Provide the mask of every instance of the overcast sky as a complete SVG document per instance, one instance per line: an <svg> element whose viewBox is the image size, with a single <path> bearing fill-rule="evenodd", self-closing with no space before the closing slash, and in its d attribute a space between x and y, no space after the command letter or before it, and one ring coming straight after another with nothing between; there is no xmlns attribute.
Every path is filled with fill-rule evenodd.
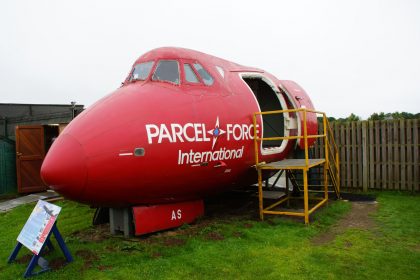
<svg viewBox="0 0 420 280"><path fill-rule="evenodd" d="M307 91L318 110L325 111L329 116L346 117L352 112L366 119L373 112L385 112L404 111L415 113L420 112L420 1L397 0L297 1L230 1L226 0L196 1L165 1L161 0L137 1L38 0L34 1L2 0L0 6L0 103L69 103L73 101L88 106L98 99L117 88L124 79L135 59L151 49L164 46L174 46L194 49L249 66L254 66L270 72L280 79L290 79L296 81Z"/></svg>

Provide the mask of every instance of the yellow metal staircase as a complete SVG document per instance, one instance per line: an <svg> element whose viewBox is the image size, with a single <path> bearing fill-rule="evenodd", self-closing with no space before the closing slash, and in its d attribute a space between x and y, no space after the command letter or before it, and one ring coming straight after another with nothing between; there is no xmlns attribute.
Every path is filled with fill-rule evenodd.
<svg viewBox="0 0 420 280"><path fill-rule="evenodd" d="M339 162L338 150L334 140L333 134L325 113L303 108L300 109L283 110L254 113L253 117L254 127L254 136L256 168L258 172L258 180L259 214L262 221L264 218L264 214L272 214L304 217L305 223L309 224L309 215L328 201L329 179L334 191L338 198L340 197L340 185ZM301 112L303 116L303 135L299 136L282 136L266 138L259 138L257 132L257 115L293 113ZM291 140L293 139L300 139L304 141L304 151L305 157L302 159L286 159L269 163L259 162L260 146L260 141ZM263 189L262 185L263 173L267 171L280 170L286 170L286 196L281 198L268 206L264 208ZM319 166L322 170L323 180L322 189L323 197L315 196L308 196L311 191L308 179L308 173L311 169ZM308 135L307 122L307 114L309 113L322 116L322 132L315 135ZM303 180L303 197L294 197L290 195L288 183L290 178L293 184L296 184L296 180L293 180L293 176L296 171L301 171ZM324 158L309 158L308 138L316 138L324 144ZM298 198L303 200L303 211L292 211L288 209L278 209L285 201L289 206L289 200ZM310 202L314 201L316 202L310 209Z"/></svg>

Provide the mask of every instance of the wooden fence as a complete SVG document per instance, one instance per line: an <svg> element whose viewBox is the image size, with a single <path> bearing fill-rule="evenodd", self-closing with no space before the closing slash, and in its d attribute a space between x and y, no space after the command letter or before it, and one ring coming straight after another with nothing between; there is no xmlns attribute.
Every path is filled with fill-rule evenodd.
<svg viewBox="0 0 420 280"><path fill-rule="evenodd" d="M420 120L389 120L385 121L370 121L350 122L342 124L332 122L331 125L335 140L339 150L341 182L341 187L349 189L358 189L366 191L371 189L384 190L420 191L419 138ZM317 143L313 149L313 152L317 158L323 156L323 143Z"/></svg>

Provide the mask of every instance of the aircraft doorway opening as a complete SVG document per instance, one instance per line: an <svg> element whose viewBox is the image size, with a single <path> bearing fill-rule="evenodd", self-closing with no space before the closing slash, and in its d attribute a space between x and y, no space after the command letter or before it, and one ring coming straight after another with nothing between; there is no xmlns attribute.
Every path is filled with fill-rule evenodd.
<svg viewBox="0 0 420 280"><path fill-rule="evenodd" d="M263 76L254 74L243 74L242 78L247 84L254 94L259 106L261 112L287 109L286 103L283 96L276 89L274 84L270 80ZM288 132L285 128L284 114L272 114L268 115L262 115L262 128L264 138L273 137L281 137L288 136ZM272 140L268 141L262 141L262 154L270 154L279 153L283 151L287 143L287 140Z"/></svg>

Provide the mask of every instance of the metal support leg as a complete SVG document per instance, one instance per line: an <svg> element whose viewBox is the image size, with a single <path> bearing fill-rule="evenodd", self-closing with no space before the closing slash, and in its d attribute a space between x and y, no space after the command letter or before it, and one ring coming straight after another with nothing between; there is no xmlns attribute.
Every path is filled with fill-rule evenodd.
<svg viewBox="0 0 420 280"><path fill-rule="evenodd" d="M124 233L124 237L128 238L132 236L133 232L133 230L131 208L126 207L124 208L109 208L110 228L111 234L117 234L118 232L122 232Z"/></svg>
<svg viewBox="0 0 420 280"><path fill-rule="evenodd" d="M324 197L327 201L328 199L328 169L326 161L324 164L323 174L324 178Z"/></svg>
<svg viewBox="0 0 420 280"><path fill-rule="evenodd" d="M289 183L289 178L287 170L285 173L286 181L286 194L288 199L287 200L287 207L290 207L290 198Z"/></svg>
<svg viewBox="0 0 420 280"><path fill-rule="evenodd" d="M73 259L68 248L65 243L60 233L57 228L56 224L55 223L52 229L52 232L54 235L60 248L62 251L68 263L73 261Z"/></svg>
<svg viewBox="0 0 420 280"><path fill-rule="evenodd" d="M262 182L262 170L260 169L258 169L258 185L259 203L259 209L260 219L263 220L264 220L263 209L263 199Z"/></svg>
<svg viewBox="0 0 420 280"><path fill-rule="evenodd" d="M277 177L271 187L273 187L273 189L276 185L278 181L282 175L284 171L285 170L280 170L280 171Z"/></svg>
<svg viewBox="0 0 420 280"><path fill-rule="evenodd" d="M309 209L308 192L308 182L307 173L307 169L303 169L304 190L304 212L305 224L309 224Z"/></svg>
<svg viewBox="0 0 420 280"><path fill-rule="evenodd" d="M9 257L8 259L8 263L9 263L13 262L16 258L18 254L20 249L21 249L22 245L21 243L17 242L17 243L12 253Z"/></svg>
<svg viewBox="0 0 420 280"><path fill-rule="evenodd" d="M38 259L41 257L38 255L34 255L31 260L24 274L24 278L27 278L33 275L32 272L35 268L38 262ZM50 269L44 269L46 270L42 270L38 273L44 272L45 272ZM39 273L34 274L36 275Z"/></svg>

